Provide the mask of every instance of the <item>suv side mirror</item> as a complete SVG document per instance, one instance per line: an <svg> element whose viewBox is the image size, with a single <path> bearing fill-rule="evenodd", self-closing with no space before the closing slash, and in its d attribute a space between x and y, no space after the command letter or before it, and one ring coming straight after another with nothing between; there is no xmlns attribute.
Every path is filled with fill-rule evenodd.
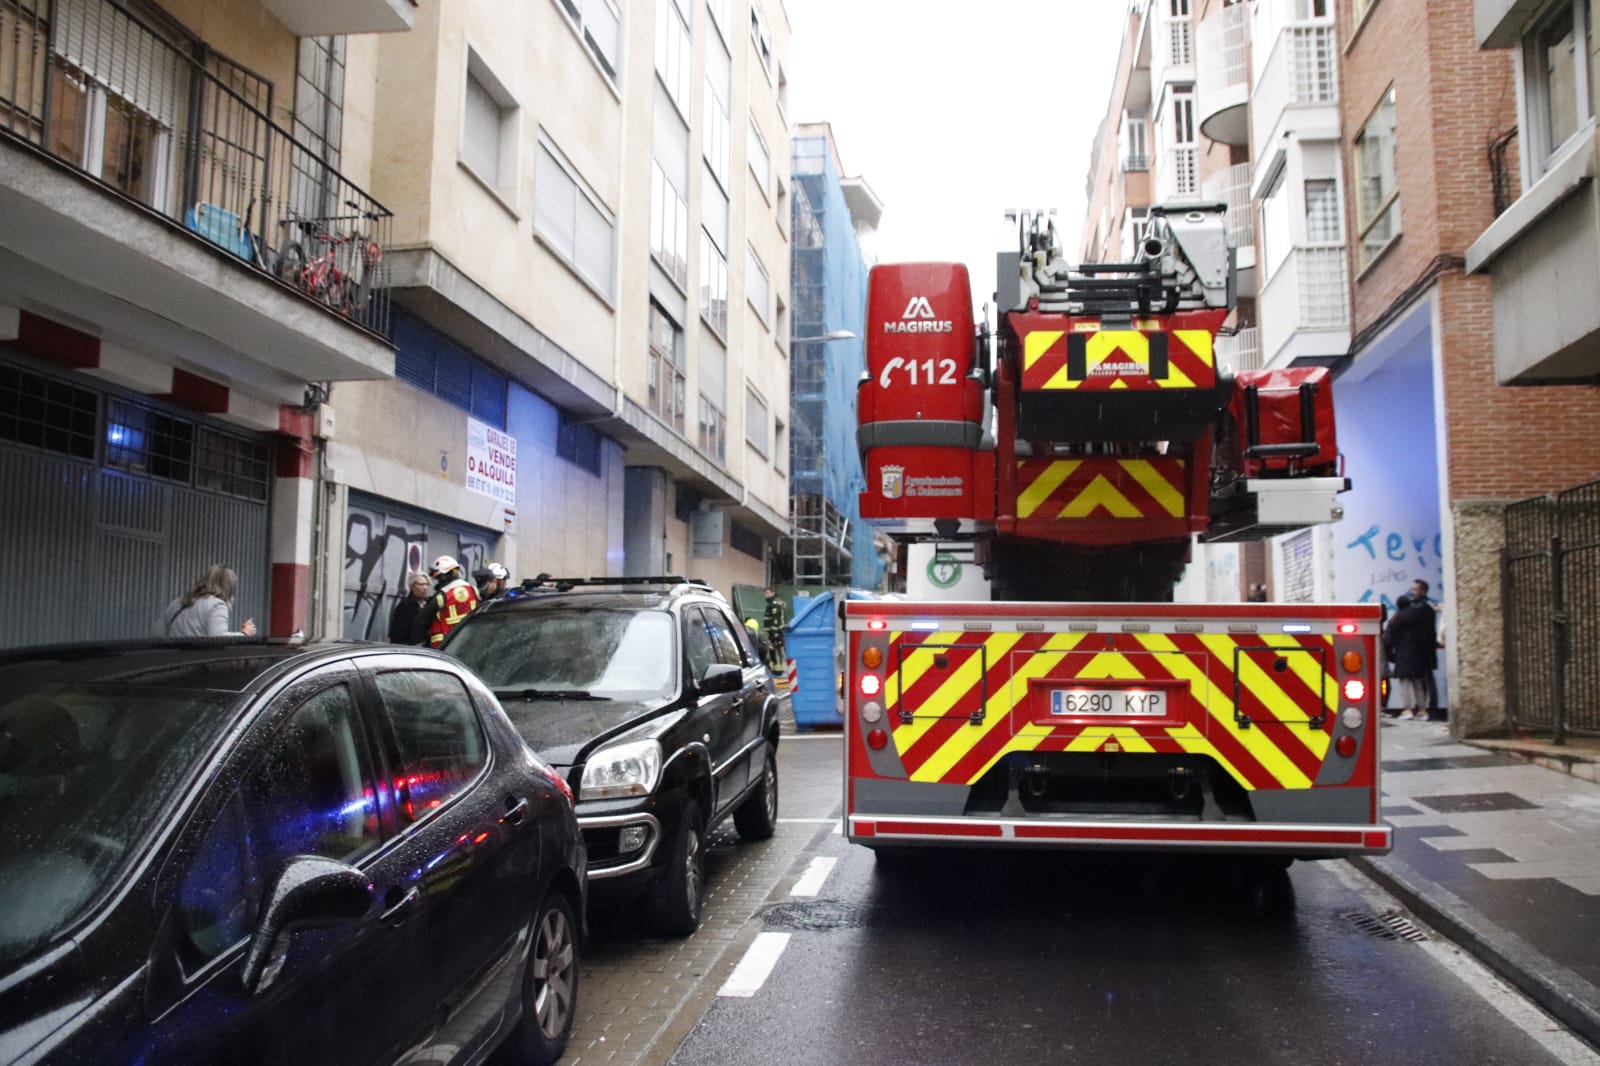
<svg viewBox="0 0 1600 1066"><path fill-rule="evenodd" d="M270 887L258 926L251 939L241 978L245 991L252 993L261 988L280 939L295 929L334 925L357 920L369 911L374 889L366 875L350 865L319 857L300 855L290 859Z"/></svg>
<svg viewBox="0 0 1600 1066"><path fill-rule="evenodd" d="M713 694L738 692L743 686L743 669L733 664L719 663L710 666L699 681L698 687L701 694Z"/></svg>

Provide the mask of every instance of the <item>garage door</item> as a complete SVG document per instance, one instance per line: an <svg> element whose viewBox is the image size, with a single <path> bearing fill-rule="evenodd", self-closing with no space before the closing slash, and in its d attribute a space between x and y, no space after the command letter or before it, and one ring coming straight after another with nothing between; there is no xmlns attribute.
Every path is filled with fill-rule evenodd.
<svg viewBox="0 0 1600 1066"><path fill-rule="evenodd" d="M352 639L386 640L389 619L395 604L406 595L407 574L425 571L439 555L452 555L460 562L467 578L492 556L496 538L490 531L360 492L351 491L346 522L344 584L344 637Z"/></svg>

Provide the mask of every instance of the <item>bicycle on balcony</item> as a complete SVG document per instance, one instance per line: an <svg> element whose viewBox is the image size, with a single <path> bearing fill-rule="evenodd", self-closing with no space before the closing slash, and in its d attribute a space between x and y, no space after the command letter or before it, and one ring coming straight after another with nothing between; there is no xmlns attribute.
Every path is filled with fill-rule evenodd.
<svg viewBox="0 0 1600 1066"><path fill-rule="evenodd" d="M291 236L276 253L276 272L280 280L295 286L346 317L364 319L383 252L381 245L373 235L357 231L363 218L370 224L378 221L378 213L364 210L352 200L347 203L357 213L347 218L312 218L292 216L280 223L289 229ZM351 223L349 232L340 232L332 225L344 221ZM300 231L301 239L291 239L295 229ZM308 256L307 247L322 251Z"/></svg>

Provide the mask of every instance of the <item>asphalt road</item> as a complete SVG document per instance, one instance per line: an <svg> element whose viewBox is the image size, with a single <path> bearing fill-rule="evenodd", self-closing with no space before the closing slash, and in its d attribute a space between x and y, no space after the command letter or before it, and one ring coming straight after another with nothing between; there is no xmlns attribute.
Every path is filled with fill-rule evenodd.
<svg viewBox="0 0 1600 1066"><path fill-rule="evenodd" d="M847 844L828 824L841 810L838 739L806 739L782 746L782 808L790 843L781 855L725 841L713 875L757 890L734 901L716 901L707 917L737 931L718 958L705 961L665 1022L628 1061L682 1064L984 1064L1372 1064L1600 1064L1600 1057L1448 944L1408 920L1395 902L1342 863L1300 863L1274 878L1232 864L1105 855L938 853L906 866L880 869L871 851ZM609 981L626 988L633 955L647 962L654 947L601 933ZM768 872L756 885L741 867L759 860Z"/></svg>

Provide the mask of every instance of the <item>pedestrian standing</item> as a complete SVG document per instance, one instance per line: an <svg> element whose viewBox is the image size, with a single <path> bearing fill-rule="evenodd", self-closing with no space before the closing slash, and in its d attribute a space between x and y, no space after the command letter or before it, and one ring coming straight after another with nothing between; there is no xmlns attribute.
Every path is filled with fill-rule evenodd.
<svg viewBox="0 0 1600 1066"><path fill-rule="evenodd" d="M229 630L229 618L238 583L237 573L227 566L215 563L201 575L190 590L167 605L157 629L159 636L183 638L256 635L257 630L253 619L246 618L237 630Z"/></svg>
<svg viewBox="0 0 1600 1066"><path fill-rule="evenodd" d="M479 606L502 596L506 593L509 583L509 571L504 565L491 561L486 563L481 569L474 571L473 577L477 585Z"/></svg>
<svg viewBox="0 0 1600 1066"><path fill-rule="evenodd" d="M764 591L765 597L764 629L767 637L767 654L769 666L776 671L783 663L784 657L784 626L786 622L786 614L782 600L777 597L775 590L768 586Z"/></svg>
<svg viewBox="0 0 1600 1066"><path fill-rule="evenodd" d="M446 555L435 560L430 570L436 589L432 602L434 608L427 634L427 645L436 648L440 646L453 628L466 618L478 605L477 591L464 577L460 565L454 557Z"/></svg>
<svg viewBox="0 0 1600 1066"><path fill-rule="evenodd" d="M1426 583L1418 582L1413 585L1414 592L1421 586L1422 598L1418 600L1409 595L1401 597L1392 616L1385 627L1384 640L1390 652L1400 704L1400 715L1415 719L1428 718L1428 697L1427 680L1437 663L1436 632L1436 614L1426 599Z"/></svg>
<svg viewBox="0 0 1600 1066"><path fill-rule="evenodd" d="M419 646L427 644L428 630L432 620L432 583L427 574L415 572L409 575L407 586L408 595L396 603L391 615L388 638L391 643Z"/></svg>

